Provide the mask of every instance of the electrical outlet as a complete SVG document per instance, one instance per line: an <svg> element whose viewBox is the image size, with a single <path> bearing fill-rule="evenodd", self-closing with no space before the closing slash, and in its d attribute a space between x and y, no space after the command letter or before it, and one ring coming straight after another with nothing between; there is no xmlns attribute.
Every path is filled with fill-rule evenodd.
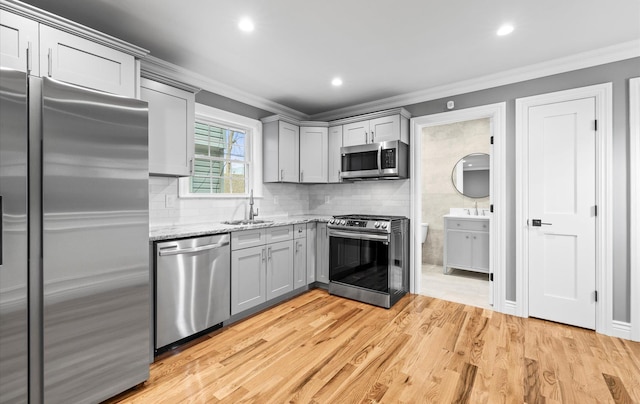
<svg viewBox="0 0 640 404"><path fill-rule="evenodd" d="M330 196L326 195L325 198L325 203L328 204L330 203Z"/></svg>
<svg viewBox="0 0 640 404"><path fill-rule="evenodd" d="M273 201L274 205L278 205L279 203L279 198L278 196L274 196Z"/></svg>
<svg viewBox="0 0 640 404"><path fill-rule="evenodd" d="M165 207L168 208L175 208L176 204L177 196L175 195L165 195Z"/></svg>

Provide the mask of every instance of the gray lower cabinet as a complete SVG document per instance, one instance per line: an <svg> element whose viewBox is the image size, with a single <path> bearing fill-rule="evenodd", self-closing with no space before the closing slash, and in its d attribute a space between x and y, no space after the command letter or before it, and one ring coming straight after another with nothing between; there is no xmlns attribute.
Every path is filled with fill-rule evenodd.
<svg viewBox="0 0 640 404"><path fill-rule="evenodd" d="M327 231L327 223L318 222L316 233L316 274L315 281L320 283L327 284L329 283L329 239Z"/></svg>
<svg viewBox="0 0 640 404"><path fill-rule="evenodd" d="M307 224L296 224L294 227L294 289L296 289L305 286L307 283Z"/></svg>
<svg viewBox="0 0 640 404"><path fill-rule="evenodd" d="M290 240L267 245L267 256L266 279L267 286L266 297L269 300L282 295L293 290L293 240Z"/></svg>
<svg viewBox="0 0 640 404"><path fill-rule="evenodd" d="M306 250L306 267L307 277L306 284L312 284L316 279L316 267L317 253L316 249L317 237L317 225L315 221L311 223L307 223Z"/></svg>
<svg viewBox="0 0 640 404"><path fill-rule="evenodd" d="M238 313L262 303L266 301L266 246L261 246L232 251L231 258L231 314L234 315Z"/></svg>
<svg viewBox="0 0 640 404"><path fill-rule="evenodd" d="M472 271L488 273L490 264L490 244L489 219L476 219L450 218L445 218L444 224L445 230L445 236L443 250L443 269L446 274L449 268L457 268Z"/></svg>
<svg viewBox="0 0 640 404"><path fill-rule="evenodd" d="M271 228L240 231L231 233L231 314L234 315L294 290L294 251L293 226L279 226Z"/></svg>

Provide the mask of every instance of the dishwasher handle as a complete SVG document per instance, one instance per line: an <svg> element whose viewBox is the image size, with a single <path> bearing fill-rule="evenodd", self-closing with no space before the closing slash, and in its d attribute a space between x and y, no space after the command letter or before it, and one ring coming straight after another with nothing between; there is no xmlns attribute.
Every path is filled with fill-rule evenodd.
<svg viewBox="0 0 640 404"><path fill-rule="evenodd" d="M197 247L190 248L184 249L174 249L177 245L162 248L158 251L159 256L166 256L182 254L199 252L218 248L230 245L229 241L226 240L215 244L210 244Z"/></svg>

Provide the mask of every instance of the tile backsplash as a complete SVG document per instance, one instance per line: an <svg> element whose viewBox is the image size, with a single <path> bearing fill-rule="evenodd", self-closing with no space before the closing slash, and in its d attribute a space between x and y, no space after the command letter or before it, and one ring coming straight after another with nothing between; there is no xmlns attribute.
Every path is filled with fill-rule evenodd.
<svg viewBox="0 0 640 404"><path fill-rule="evenodd" d="M264 218L286 215L329 215L354 213L410 216L410 180L387 180L335 184L263 184L263 196L255 199L255 205L259 210L259 217ZM150 226L214 222L248 217L248 198L178 198L178 178L172 178L151 176L149 182L150 218Z"/></svg>

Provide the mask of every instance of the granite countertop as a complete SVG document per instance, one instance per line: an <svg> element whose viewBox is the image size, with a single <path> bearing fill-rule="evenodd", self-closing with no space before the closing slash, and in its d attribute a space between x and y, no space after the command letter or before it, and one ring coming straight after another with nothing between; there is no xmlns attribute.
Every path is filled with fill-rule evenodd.
<svg viewBox="0 0 640 404"><path fill-rule="evenodd" d="M168 240L172 239L203 236L216 234L227 233L235 231L289 225L307 223L316 221L327 222L332 216L299 215L301 216L260 217L259 219L267 221L266 223L262 223L235 225L224 224L219 222L172 225L151 227L149 231L149 241L155 241Z"/></svg>

